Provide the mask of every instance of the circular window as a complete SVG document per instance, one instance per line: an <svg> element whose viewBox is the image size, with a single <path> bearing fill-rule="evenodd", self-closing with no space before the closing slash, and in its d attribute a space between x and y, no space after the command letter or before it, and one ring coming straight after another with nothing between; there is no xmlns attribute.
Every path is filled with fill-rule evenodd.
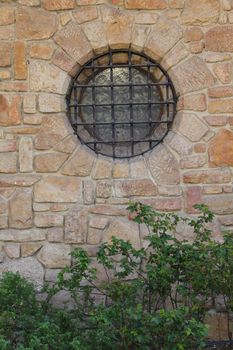
<svg viewBox="0 0 233 350"><path fill-rule="evenodd" d="M84 65L73 80L67 95L68 116L75 133L83 144L85 144L97 153L116 158L127 158L142 154L151 149L161 142L168 132L176 112L177 96L173 85L166 71L157 63L145 55L126 50L114 50L93 58Z"/></svg>

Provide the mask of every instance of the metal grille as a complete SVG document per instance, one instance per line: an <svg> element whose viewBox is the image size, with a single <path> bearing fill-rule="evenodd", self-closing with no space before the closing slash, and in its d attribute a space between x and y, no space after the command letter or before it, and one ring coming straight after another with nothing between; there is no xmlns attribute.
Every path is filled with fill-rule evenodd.
<svg viewBox="0 0 233 350"><path fill-rule="evenodd" d="M86 63L80 70L72 82L67 95L67 108L68 116L75 133L82 143L98 153L115 158L124 158L133 157L144 153L159 144L168 133L176 112L177 96L171 80L166 71L156 62L145 55L126 50L112 50L105 54L98 55Z"/></svg>

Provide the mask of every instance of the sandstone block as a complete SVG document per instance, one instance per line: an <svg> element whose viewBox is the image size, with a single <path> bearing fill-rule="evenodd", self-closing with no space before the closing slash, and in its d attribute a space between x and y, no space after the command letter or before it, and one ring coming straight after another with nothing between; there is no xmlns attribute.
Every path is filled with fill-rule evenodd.
<svg viewBox="0 0 233 350"><path fill-rule="evenodd" d="M132 159L130 162L130 173L132 178L142 178L149 177L149 173L147 165L144 158L142 157L137 157L136 159Z"/></svg>
<svg viewBox="0 0 233 350"><path fill-rule="evenodd" d="M61 142L54 146L54 150L60 152L66 153L67 154L71 154L74 150L79 144L78 145L78 140L76 136L75 135L72 135L68 136L63 140Z"/></svg>
<svg viewBox="0 0 233 350"><path fill-rule="evenodd" d="M204 166L206 162L206 156L204 155L192 155L194 156L183 157L180 162L180 164L181 168L185 169L198 168Z"/></svg>
<svg viewBox="0 0 233 350"><path fill-rule="evenodd" d="M219 87L215 87L208 89L208 96L211 98L218 98L229 97L233 97L233 87L231 86L217 86Z"/></svg>
<svg viewBox="0 0 233 350"><path fill-rule="evenodd" d="M108 219L104 217L99 216L95 216L91 218L89 224L90 227L96 228L102 230L106 228L104 227L106 227L108 223Z"/></svg>
<svg viewBox="0 0 233 350"><path fill-rule="evenodd" d="M30 74L30 88L34 91L42 91L55 93L62 94L66 93L68 88L69 80L67 77L66 73L59 68L51 64L46 61L32 61L29 68Z"/></svg>
<svg viewBox="0 0 233 350"><path fill-rule="evenodd" d="M9 205L10 203L10 214L9 221L10 227L15 228L28 228L32 227L33 214L32 209L32 193L31 189L18 189L10 200Z"/></svg>
<svg viewBox="0 0 233 350"><path fill-rule="evenodd" d="M0 67L6 67L11 65L11 51L12 47L10 43L5 42L1 42L0 45Z"/></svg>
<svg viewBox="0 0 233 350"><path fill-rule="evenodd" d="M113 169L113 178L125 178L129 177L129 164L125 162L123 163L115 163Z"/></svg>
<svg viewBox="0 0 233 350"><path fill-rule="evenodd" d="M78 10L73 13L74 18L76 19L77 23L81 24L82 23L90 21L94 21L93 20L98 18L98 15L97 8L94 6L90 7L84 7L78 8Z"/></svg>
<svg viewBox="0 0 233 350"><path fill-rule="evenodd" d="M179 167L176 159L173 155L166 147L161 145L161 146L156 147L158 148L152 152L149 157L148 161L150 170L152 175L156 182L156 183L164 185L171 185L178 184L180 181Z"/></svg>
<svg viewBox="0 0 233 350"><path fill-rule="evenodd" d="M62 26L64 26L71 21L71 14L67 12L62 12L60 15L60 22Z"/></svg>
<svg viewBox="0 0 233 350"><path fill-rule="evenodd" d="M211 141L209 145L209 157L210 165L213 166L219 167L220 166L233 166L233 133L229 130L223 129L219 131L219 132Z"/></svg>
<svg viewBox="0 0 233 350"><path fill-rule="evenodd" d="M20 137L19 148L19 164L20 172L32 172L33 170L33 143L31 137L24 136L26 137Z"/></svg>
<svg viewBox="0 0 233 350"><path fill-rule="evenodd" d="M1 71L0 72L0 80L7 80L11 78L11 72L7 70L3 70Z"/></svg>
<svg viewBox="0 0 233 350"><path fill-rule="evenodd" d="M0 124L1 126L5 126L16 125L20 123L20 114L21 100L19 96L13 96L9 98L4 97L6 96L0 95Z"/></svg>
<svg viewBox="0 0 233 350"><path fill-rule="evenodd" d="M16 173L17 171L17 154L15 153L10 152L12 153L5 152L0 154L0 173Z"/></svg>
<svg viewBox="0 0 233 350"><path fill-rule="evenodd" d="M83 27L84 32L89 41L90 42L93 49L96 53L99 53L106 52L108 48L108 44L107 37L104 25L101 21L92 21L94 22L89 22L84 24Z"/></svg>
<svg viewBox="0 0 233 350"><path fill-rule="evenodd" d="M47 10L53 11L54 10L62 10L73 9L75 6L75 0L43 0L42 2L42 6Z"/></svg>
<svg viewBox="0 0 233 350"><path fill-rule="evenodd" d="M65 220L65 241L68 243L83 243L86 241L87 229L87 211L78 207L75 207L66 215Z"/></svg>
<svg viewBox="0 0 233 350"><path fill-rule="evenodd" d="M92 175L94 179L102 179L111 178L112 174L112 170L113 166L112 162L106 159L99 158L97 161Z"/></svg>
<svg viewBox="0 0 233 350"><path fill-rule="evenodd" d="M56 34L54 38L55 42L65 51L76 61L80 64L84 64L91 56L92 54L92 50L90 45L79 25L72 22L71 22L63 29L62 29L58 32Z"/></svg>
<svg viewBox="0 0 233 350"><path fill-rule="evenodd" d="M18 7L16 17L16 34L19 39L33 40L42 39L48 39L54 34L57 29L57 18L56 14L50 13L42 9L38 8L33 8L21 6L22 7Z"/></svg>
<svg viewBox="0 0 233 350"><path fill-rule="evenodd" d="M46 236L47 236L47 240L50 242L63 242L64 240L64 238L63 227L59 228L60 227L51 227L53 228L49 228L45 231L47 231Z"/></svg>
<svg viewBox="0 0 233 350"><path fill-rule="evenodd" d="M1 215L0 218L0 229L3 229L8 227L8 216L4 215Z"/></svg>
<svg viewBox="0 0 233 350"><path fill-rule="evenodd" d="M29 53L30 57L38 59L50 59L52 56L54 49L53 45L52 44L48 42L49 43L33 43L30 47Z"/></svg>
<svg viewBox="0 0 233 350"><path fill-rule="evenodd" d="M107 198L111 197L112 193L112 185L111 181L103 180L99 180L101 181L97 181L96 188L96 196L99 198Z"/></svg>
<svg viewBox="0 0 233 350"><path fill-rule="evenodd" d="M40 0L18 0L18 3L22 5L31 6L39 6L40 4Z"/></svg>
<svg viewBox="0 0 233 350"><path fill-rule="evenodd" d="M181 190L180 186L159 186L158 191L160 195L165 196L180 196L181 194Z"/></svg>
<svg viewBox="0 0 233 350"><path fill-rule="evenodd" d="M84 204L88 205L93 204L94 204L95 200L95 183L93 181L89 180L84 180L83 185L83 197Z"/></svg>
<svg viewBox="0 0 233 350"><path fill-rule="evenodd" d="M40 93L39 98L39 108L40 112L46 113L50 113L55 112L55 113L60 112L65 112L66 109L64 97L59 95L48 93Z"/></svg>
<svg viewBox="0 0 233 350"><path fill-rule="evenodd" d="M213 69L214 72L216 76L220 81L221 83L226 84L230 83L232 79L232 63L230 62L220 62L222 63L218 63L214 64Z"/></svg>
<svg viewBox="0 0 233 350"><path fill-rule="evenodd" d="M202 50L203 52L205 46L204 42L200 41L198 42L193 42L189 43L189 49L191 53L196 54L202 53Z"/></svg>
<svg viewBox="0 0 233 350"><path fill-rule="evenodd" d="M193 27L185 30L184 34L184 38L185 42L199 41L204 37L202 29L198 27Z"/></svg>
<svg viewBox="0 0 233 350"><path fill-rule="evenodd" d="M49 213L36 213L35 216L35 226L38 227L53 227L62 226L63 224L63 219L64 219L62 215Z"/></svg>
<svg viewBox="0 0 233 350"><path fill-rule="evenodd" d="M94 161L94 157L92 153L85 149L80 147L77 150L66 163L63 167L61 172L65 175L74 175L84 177L89 175L93 166Z"/></svg>
<svg viewBox="0 0 233 350"><path fill-rule="evenodd" d="M223 215L228 214L232 214L233 212L233 198L232 194L224 194L222 195L217 195L205 196L204 198L204 202L213 212L215 214Z"/></svg>
<svg viewBox="0 0 233 350"><path fill-rule="evenodd" d="M52 63L71 75L72 75L72 71L75 70L77 71L77 64L74 59L73 59L69 56L61 49L57 49L52 58Z"/></svg>
<svg viewBox="0 0 233 350"><path fill-rule="evenodd" d="M137 9L154 10L161 10L166 8L167 6L167 4L165 0L126 0L125 3L125 7L128 9Z"/></svg>
<svg viewBox="0 0 233 350"><path fill-rule="evenodd" d="M31 186L38 181L39 181L40 177L39 175L31 175L23 174L20 174L16 175L11 175L5 176L7 175L1 175L0 178L0 187L22 187L26 187Z"/></svg>
<svg viewBox="0 0 233 350"><path fill-rule="evenodd" d="M89 209L89 212L93 214L97 214L109 216L126 216L128 213L126 209L121 207L118 207L114 205L95 205Z"/></svg>
<svg viewBox="0 0 233 350"><path fill-rule="evenodd" d="M141 245L138 229L137 224L127 221L127 219L123 219L119 220L117 219L113 219L115 220L112 220L109 226L105 232L103 237L103 241L106 242L110 243L111 242L111 238L114 236L121 239L128 240L132 243L135 248L138 249L142 246Z"/></svg>
<svg viewBox="0 0 233 350"><path fill-rule="evenodd" d="M161 63L164 68L168 69L174 66L186 58L189 54L189 53L186 47L182 42L178 42L165 56Z"/></svg>
<svg viewBox="0 0 233 350"><path fill-rule="evenodd" d="M135 23L140 24L153 24L157 21L158 17L158 15L156 13L152 12L144 12L140 11L139 13L135 13Z"/></svg>
<svg viewBox="0 0 233 350"><path fill-rule="evenodd" d="M186 172L184 173L183 178L184 183L197 184L212 184L223 183L227 183L231 181L231 173L229 169L227 168L221 168L217 169L199 170L198 170Z"/></svg>
<svg viewBox="0 0 233 350"><path fill-rule="evenodd" d="M14 244L8 243L10 244L5 244L4 247L3 247L6 254L9 258L19 258L20 254L20 245L18 244Z"/></svg>
<svg viewBox="0 0 233 350"><path fill-rule="evenodd" d="M52 244L52 243L46 245L42 247L37 256L38 260L47 268L62 268L70 264L71 259L70 256L70 247L69 245L59 244Z"/></svg>
<svg viewBox="0 0 233 350"><path fill-rule="evenodd" d="M220 14L220 4L218 0L203 0L201 6L197 6L197 4L195 0L187 0L185 3L184 11L182 13L182 20L183 24L190 25L208 25L217 22Z"/></svg>
<svg viewBox="0 0 233 350"><path fill-rule="evenodd" d="M0 214L5 214L7 211L8 210L7 201L1 197L0 198Z"/></svg>
<svg viewBox="0 0 233 350"><path fill-rule="evenodd" d="M34 94L29 93L25 95L24 94L23 105L23 109L25 113L33 114L36 113L36 95Z"/></svg>
<svg viewBox="0 0 233 350"><path fill-rule="evenodd" d="M27 73L26 54L26 47L24 42L22 41L16 41L14 45L14 65L15 79L23 80L27 79Z"/></svg>
<svg viewBox="0 0 233 350"><path fill-rule="evenodd" d="M222 126L226 125L227 121L227 116L223 116L209 115L211 116L207 116L204 118L209 125L214 126Z"/></svg>
<svg viewBox="0 0 233 350"><path fill-rule="evenodd" d="M207 31L206 36L206 51L225 52L232 52L233 50L233 36L232 38L233 30L233 26L231 25L228 25L224 26L218 26L214 27Z"/></svg>
<svg viewBox="0 0 233 350"><path fill-rule="evenodd" d="M21 253L22 257L26 257L34 255L41 247L42 245L39 243L25 243L21 245Z"/></svg>
<svg viewBox="0 0 233 350"><path fill-rule="evenodd" d="M16 140L0 140L0 153L5 152L12 152L16 151Z"/></svg>
<svg viewBox="0 0 233 350"><path fill-rule="evenodd" d="M176 130L193 142L196 142L200 140L208 131L209 130L207 125L200 120L195 114L187 113L181 113L176 116L176 117L174 125L175 125Z"/></svg>
<svg viewBox="0 0 233 350"><path fill-rule="evenodd" d="M219 219L220 223L225 226L233 226L233 216L231 215L225 215L227 216L219 217Z"/></svg>
<svg viewBox="0 0 233 350"><path fill-rule="evenodd" d="M92 245L96 245L100 244L100 243L102 240L103 231L95 228L89 228L88 233L87 243Z"/></svg>
<svg viewBox="0 0 233 350"><path fill-rule="evenodd" d="M153 209L157 211L176 211L181 210L182 206L182 199L178 197L174 198L170 197L172 198L164 198L148 199L144 199L141 201L147 205L153 206L152 207Z"/></svg>
<svg viewBox="0 0 233 350"><path fill-rule="evenodd" d="M198 111L205 111L206 109L206 99L205 94L195 94L193 95L183 96L179 99L178 106L179 109L189 110Z"/></svg>
<svg viewBox="0 0 233 350"><path fill-rule="evenodd" d="M227 98L229 99L225 99L213 100L209 102L208 109L209 113L217 114L226 113L233 113L233 99L231 98Z"/></svg>
<svg viewBox="0 0 233 350"><path fill-rule="evenodd" d="M37 241L42 241L46 239L45 232L46 230L37 229L21 230L12 229L9 229L5 230L1 230L0 233L0 241L17 242Z"/></svg>
<svg viewBox="0 0 233 350"><path fill-rule="evenodd" d="M45 153L47 154L36 155L34 159L35 163L35 170L38 172L42 172L46 173L53 172L57 172L58 170L66 160L68 157L69 156L63 153Z"/></svg>
<svg viewBox="0 0 233 350"><path fill-rule="evenodd" d="M0 26L6 25L13 24L15 20L15 12L13 7L8 7L3 5L0 9Z"/></svg>
<svg viewBox="0 0 233 350"><path fill-rule="evenodd" d="M218 194L223 192L222 186L220 185L207 185L209 186L204 186L202 192L204 194Z"/></svg>
<svg viewBox="0 0 233 350"><path fill-rule="evenodd" d="M24 119L24 124L39 125L43 122L42 121L43 116L41 115L26 114L25 116L24 114L23 121Z"/></svg>
<svg viewBox="0 0 233 350"><path fill-rule="evenodd" d="M0 40L10 40L14 39L15 34L14 27L13 25L9 26L5 26L1 27L0 25ZM2 20L2 17L1 18Z"/></svg>
<svg viewBox="0 0 233 350"><path fill-rule="evenodd" d="M194 214L198 212L197 210L192 207L197 204L201 204L203 202L201 192L202 194L202 190L201 187L197 186L193 186L185 189L185 212L190 214Z"/></svg>
<svg viewBox="0 0 233 350"><path fill-rule="evenodd" d="M183 156L191 154L192 152L193 147L191 143L182 136L172 131L170 131L165 140L166 144L172 149L176 151L180 156Z"/></svg>
<svg viewBox="0 0 233 350"><path fill-rule="evenodd" d="M157 186L149 179L136 179L134 180L129 180L117 181L115 184L115 192L117 197L139 196L152 196L157 195Z"/></svg>
<svg viewBox="0 0 233 350"><path fill-rule="evenodd" d="M150 29L148 26L140 24L141 25L135 25L133 26L132 37L132 48L135 50L139 51L143 50L145 44L147 40L150 30Z"/></svg>

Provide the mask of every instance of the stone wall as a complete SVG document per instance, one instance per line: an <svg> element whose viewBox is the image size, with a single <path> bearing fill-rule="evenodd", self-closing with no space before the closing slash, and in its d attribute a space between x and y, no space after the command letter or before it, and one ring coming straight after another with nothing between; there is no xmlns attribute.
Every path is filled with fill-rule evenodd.
<svg viewBox="0 0 233 350"><path fill-rule="evenodd" d="M133 223L128 221L126 207L130 199L142 201L151 205L157 210L181 212L196 215L193 205L200 202L208 204L217 216L213 226L214 238L220 238L222 229L233 228L233 197L232 188L233 144L233 90L232 79L233 27L233 4L230 0L104 0L1 0L0 7L0 226L0 270L18 270L41 286L43 280L53 281L59 269L70 263L69 251L78 245L83 245L94 257L99 243L115 235L132 240L137 247L142 246L144 233ZM132 47L134 51L144 52L161 63L168 71L180 96L177 116L172 129L162 144L143 156L125 161L113 161L109 158L97 155L81 145L73 134L65 113L65 96L70 79L84 63L96 53L106 52L110 48L125 48ZM191 239L192 234L181 230L178 235Z"/></svg>

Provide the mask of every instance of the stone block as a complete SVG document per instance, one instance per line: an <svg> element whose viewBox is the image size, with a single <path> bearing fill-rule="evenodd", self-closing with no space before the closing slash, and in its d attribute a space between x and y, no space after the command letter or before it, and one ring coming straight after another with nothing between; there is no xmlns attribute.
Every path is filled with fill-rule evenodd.
<svg viewBox="0 0 233 350"><path fill-rule="evenodd" d="M193 186L185 189L185 197L184 195L185 201L185 212L191 214L195 214L198 212L197 209L193 208L194 205L203 203L202 196L202 188L198 186Z"/></svg>
<svg viewBox="0 0 233 350"><path fill-rule="evenodd" d="M67 160L68 156L67 154L63 153L48 153L44 154L37 155L34 157L35 169L38 172L48 173L53 172L57 172L65 161Z"/></svg>
<svg viewBox="0 0 233 350"><path fill-rule="evenodd" d="M83 183L83 198L84 204L88 205L93 204L94 204L95 200L95 185L94 181L88 180L84 180Z"/></svg>
<svg viewBox="0 0 233 350"><path fill-rule="evenodd" d="M65 53L62 49L58 48L54 54L51 62L55 65L71 75L73 71L77 71L78 70L78 66L74 59L73 59Z"/></svg>
<svg viewBox="0 0 233 350"><path fill-rule="evenodd" d="M231 181L231 171L227 168L220 168L218 169L198 170L188 171L190 172L185 172L183 175L183 179L184 183L197 184L212 184L223 183L227 183Z"/></svg>
<svg viewBox="0 0 233 350"><path fill-rule="evenodd" d="M89 7L82 7L77 9L73 14L73 15L75 19L79 24L87 22L92 21L98 18L98 14L97 7L93 6Z"/></svg>
<svg viewBox="0 0 233 350"><path fill-rule="evenodd" d="M98 180L96 184L96 197L99 198L107 198L111 197L112 193L112 185L111 181L105 180Z"/></svg>
<svg viewBox="0 0 233 350"><path fill-rule="evenodd" d="M117 197L139 196L153 196L157 195L158 189L157 191L157 186L154 184L152 180L148 179L136 179L134 180L130 180L116 181L115 184L115 192Z"/></svg>
<svg viewBox="0 0 233 350"><path fill-rule="evenodd" d="M5 152L15 152L16 150L16 140L0 140L0 153Z"/></svg>
<svg viewBox="0 0 233 350"><path fill-rule="evenodd" d="M0 67L7 67L11 65L11 55L12 47L11 43L3 42L1 42L0 45Z"/></svg>
<svg viewBox="0 0 233 350"><path fill-rule="evenodd" d="M184 41L187 42L199 41L204 37L202 29L199 27L190 27L192 28L187 28L184 33Z"/></svg>
<svg viewBox="0 0 233 350"><path fill-rule="evenodd" d="M23 102L23 109L25 113L33 114L36 113L36 96L35 94L27 93L28 94L24 95Z"/></svg>
<svg viewBox="0 0 233 350"><path fill-rule="evenodd" d="M191 94L193 95L188 95L182 96L179 100L178 105L178 109L190 110L197 111L205 111L206 109L206 98L205 94Z"/></svg>
<svg viewBox="0 0 233 350"><path fill-rule="evenodd" d="M208 51L221 52L233 52L233 26L231 25L228 25L224 26L217 26L212 28L208 30L205 37L206 41L206 50Z"/></svg>
<svg viewBox="0 0 233 350"><path fill-rule="evenodd" d="M77 137L74 135L69 135L63 140L59 143L55 145L53 149L56 151L64 153L69 154L73 153L74 149L78 146L79 146L79 143Z"/></svg>
<svg viewBox="0 0 233 350"><path fill-rule="evenodd" d="M110 223L110 224L106 231L104 232L103 241L106 242L110 243L113 236L114 236L120 239L129 240L137 250L138 249L142 246L141 245L139 234L138 227L137 223L129 222L128 219L123 219L119 220L117 219L113 219Z"/></svg>
<svg viewBox="0 0 233 350"><path fill-rule="evenodd" d="M209 156L209 160L210 166L218 167L223 166L233 166L233 133L229 130L223 129L218 132L218 133L211 141L209 145L209 151L208 149Z"/></svg>
<svg viewBox="0 0 233 350"><path fill-rule="evenodd" d="M91 45L93 49L96 53L100 53L105 52L108 50L108 44L107 37L104 25L101 21L92 21L94 22L90 22L83 24L83 30Z"/></svg>
<svg viewBox="0 0 233 350"><path fill-rule="evenodd" d="M33 175L22 174L19 174L15 175L1 175L0 178L0 187L26 187L31 186L35 183L40 180L40 177L41 176L32 174Z"/></svg>
<svg viewBox="0 0 233 350"><path fill-rule="evenodd" d="M232 62L221 62L213 65L213 70L216 76L219 80L220 82L224 84L228 84L231 83L232 79Z"/></svg>
<svg viewBox="0 0 233 350"><path fill-rule="evenodd" d="M6 96L2 95L0 95L0 125L3 126L7 126L16 125L20 123L20 117L21 113L20 112L21 104L21 100L20 96L14 95L10 97L7 98Z"/></svg>
<svg viewBox="0 0 233 350"><path fill-rule="evenodd" d="M89 228L88 233L87 243L91 245L97 245L101 243L103 234L103 231L95 228Z"/></svg>
<svg viewBox="0 0 233 350"><path fill-rule="evenodd" d="M70 253L70 247L69 245L61 244L54 244L50 243L42 247L38 254L37 255L38 260L47 268L62 268L68 265L70 265L71 260Z"/></svg>
<svg viewBox="0 0 233 350"><path fill-rule="evenodd" d="M233 113L233 98L230 98L226 99L222 99L212 100L209 102L208 109L209 113L217 114L228 113Z"/></svg>
<svg viewBox="0 0 233 350"><path fill-rule="evenodd" d="M8 257L12 259L12 258L15 259L20 257L20 245L18 244L8 243L10 244L5 244L3 247L5 252Z"/></svg>
<svg viewBox="0 0 233 350"><path fill-rule="evenodd" d="M79 207L75 207L66 215L65 220L65 242L70 243L82 243L86 242L87 230L87 212L86 210Z"/></svg>
<svg viewBox="0 0 233 350"><path fill-rule="evenodd" d="M90 175L93 166L94 160L95 159L93 153L86 149L87 148L80 147L75 152L67 162L66 162L61 171L62 174L67 175L72 175L84 177Z"/></svg>
<svg viewBox="0 0 233 350"><path fill-rule="evenodd" d="M144 47L148 37L151 28L146 25L138 24L137 24L133 26L132 37L132 48L137 51L142 51Z"/></svg>
<svg viewBox="0 0 233 350"><path fill-rule="evenodd" d="M7 152L0 154L0 173L16 173L17 171L17 154L12 152L9 153Z"/></svg>
<svg viewBox="0 0 233 350"><path fill-rule="evenodd" d="M19 143L19 164L20 172L32 172L33 170L33 144L32 139L31 137L23 136L25 137L21 137Z"/></svg>
<svg viewBox="0 0 233 350"><path fill-rule="evenodd" d="M231 86L217 86L219 87L215 87L208 89L208 96L211 98L220 98L229 97L233 97L233 87Z"/></svg>
<svg viewBox="0 0 233 350"><path fill-rule="evenodd" d="M15 228L21 228L23 229L32 227L33 216L32 207L32 193L31 189L18 189L11 198L9 202L9 208L10 214L9 221L10 227Z"/></svg>
<svg viewBox="0 0 233 350"><path fill-rule="evenodd" d="M202 167L206 164L207 158L205 155L193 155L191 156L183 157L180 162L180 165L182 169L187 169L198 168Z"/></svg>
<svg viewBox="0 0 233 350"><path fill-rule="evenodd" d="M126 209L118 206L112 205L103 205L99 204L101 205L96 205L90 208L89 211L90 213L95 214L110 216L126 216L128 213Z"/></svg>
<svg viewBox="0 0 233 350"><path fill-rule="evenodd" d="M21 230L23 229L16 230L18 229L13 229L1 230L0 233L0 239L1 241L14 242L23 242L44 241L46 237L46 230L36 229L32 228L34 229L27 229Z"/></svg>
<svg viewBox="0 0 233 350"><path fill-rule="evenodd" d="M73 9L75 6L75 0L42 0L42 6L47 10L51 11L64 10Z"/></svg>
<svg viewBox="0 0 233 350"><path fill-rule="evenodd" d="M63 215L56 214L52 213L37 213L36 212L34 221L36 227L56 227L63 226L63 223L64 219Z"/></svg>
<svg viewBox="0 0 233 350"><path fill-rule="evenodd" d="M108 219L108 218L103 217L99 216L95 216L91 218L89 222L89 226L95 228L102 230L107 226L109 220Z"/></svg>
<svg viewBox="0 0 233 350"><path fill-rule="evenodd" d="M147 10L162 10L166 8L167 6L167 4L165 0L126 0L125 2L125 6L127 9L142 10L142 9Z"/></svg>
<svg viewBox="0 0 233 350"><path fill-rule="evenodd" d="M42 246L40 243L23 243L25 244L21 244L21 253L22 257L26 257L34 255Z"/></svg>
<svg viewBox="0 0 233 350"><path fill-rule="evenodd" d="M172 197L170 198L160 198L144 199L143 198L142 203L152 206L153 209L157 211L177 211L181 210L182 206L182 199L179 197L172 198Z"/></svg>
<svg viewBox="0 0 233 350"><path fill-rule="evenodd" d="M92 173L93 178L97 180L109 178L113 177L112 176L112 172L113 166L112 162L106 159L100 158L98 158L95 167Z"/></svg>
<svg viewBox="0 0 233 350"><path fill-rule="evenodd" d="M55 112L56 113L61 112L65 112L66 110L65 100L64 100L63 96L54 94L52 93L40 93L39 96L39 111L43 113L51 113Z"/></svg>
<svg viewBox="0 0 233 350"><path fill-rule="evenodd" d="M52 56L54 50L54 46L49 42L45 43L33 43L30 47L29 53L30 57L37 59L50 59Z"/></svg>
<svg viewBox="0 0 233 350"><path fill-rule="evenodd" d="M177 131L189 139L190 141L195 142L200 141L203 136L207 133L209 129L207 125L200 120L195 114L189 113L181 113L176 116L175 122L174 124Z"/></svg>
<svg viewBox="0 0 233 350"><path fill-rule="evenodd" d="M3 26L13 24L15 20L15 12L14 7L8 7L3 5L0 9L0 26Z"/></svg>
<svg viewBox="0 0 233 350"><path fill-rule="evenodd" d="M118 162L114 164L113 171L113 178L125 178L129 177L129 166L128 162L124 162L120 163Z"/></svg>
<svg viewBox="0 0 233 350"><path fill-rule="evenodd" d="M14 67L15 79L22 80L28 79L27 78L27 72L26 53L26 47L25 42L21 41L16 41L14 45Z"/></svg>
<svg viewBox="0 0 233 350"><path fill-rule="evenodd" d="M220 4L218 0L204 0L201 5L202 6L197 6L196 0L186 0L184 10L182 13L182 17L181 17L183 24L188 25L207 25L215 23L218 21L220 14Z"/></svg>
<svg viewBox="0 0 233 350"><path fill-rule="evenodd" d="M165 143L172 149L181 156L183 156L188 155L192 153L193 147L192 143L182 136L172 131L170 131L165 140Z"/></svg>
<svg viewBox="0 0 233 350"><path fill-rule="evenodd" d="M207 205L211 211L215 214L222 215L229 214L233 214L233 195L231 194L223 194L221 195L217 195L205 196L204 199L203 203Z"/></svg>

